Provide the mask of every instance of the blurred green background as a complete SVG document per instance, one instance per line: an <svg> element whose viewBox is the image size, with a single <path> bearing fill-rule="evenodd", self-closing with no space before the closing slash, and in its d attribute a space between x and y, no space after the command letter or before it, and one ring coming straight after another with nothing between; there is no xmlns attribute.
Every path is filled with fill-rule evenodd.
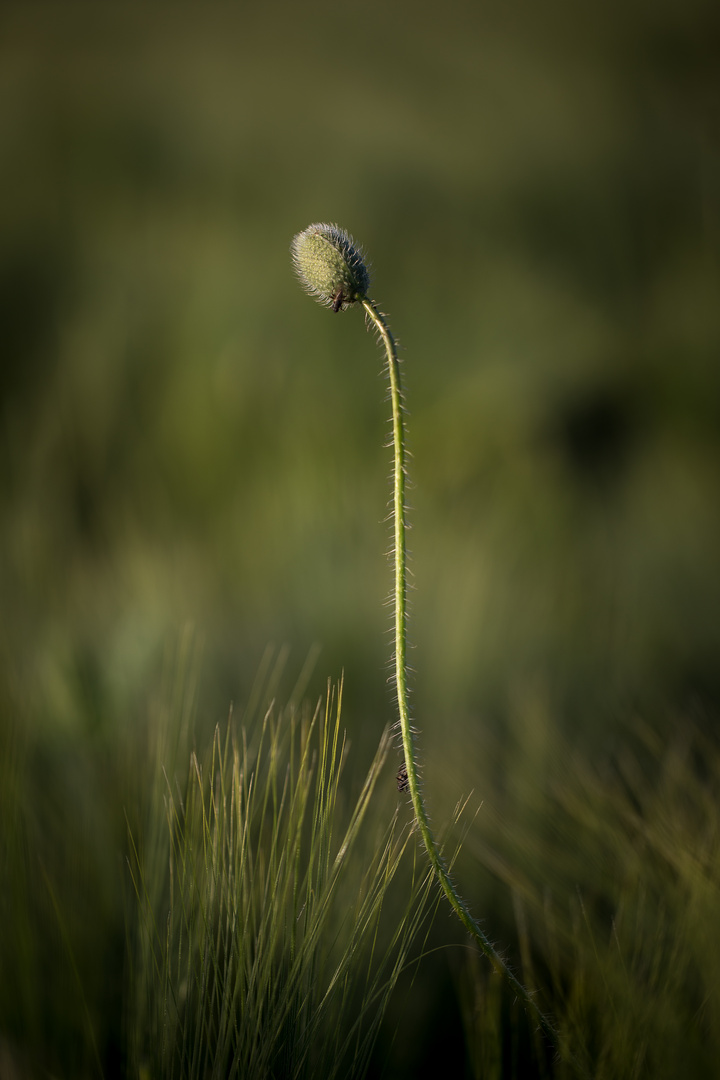
<svg viewBox="0 0 720 1080"><path fill-rule="evenodd" d="M4 5L0 17L0 323L1 681L4 754L54 754L52 790L73 787L78 747L115 746L129 729L143 728L168 655L190 625L202 652L197 722L213 725L246 700L269 643L288 648L289 687L317 645L309 697L345 669L345 720L364 766L394 708L388 677L388 408L381 354L356 310L337 317L310 302L293 279L288 248L293 234L314 221L338 222L365 247L374 270L371 294L387 312L402 349L412 452L414 702L431 809L442 822L460 794L492 784L483 732L504 740L522 701L540 702L569 740L593 753L622 743L628 715L649 710L676 726L689 711L712 718L720 696L720 54L716 5L687 0L654 4L392 3L363 4ZM81 785L89 831L97 827L86 777Z"/></svg>

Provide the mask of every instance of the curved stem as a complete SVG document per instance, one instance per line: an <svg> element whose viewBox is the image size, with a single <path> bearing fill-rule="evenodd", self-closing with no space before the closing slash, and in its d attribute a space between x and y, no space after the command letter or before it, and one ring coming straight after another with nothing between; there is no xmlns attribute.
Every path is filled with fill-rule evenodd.
<svg viewBox="0 0 720 1080"><path fill-rule="evenodd" d="M362 305L383 342L386 351L391 393L394 456L393 507L394 538L395 674L400 728L410 794L418 827L435 876L448 901L460 920L494 968L506 981L516 994L531 1010L543 1031L555 1047L559 1049L558 1033L536 1005L530 993L514 975L472 916L450 877L431 829L419 782L417 762L408 702L407 671L407 567L405 490L406 478L406 458L405 429L399 361L394 339L384 318L372 300L365 298Z"/></svg>

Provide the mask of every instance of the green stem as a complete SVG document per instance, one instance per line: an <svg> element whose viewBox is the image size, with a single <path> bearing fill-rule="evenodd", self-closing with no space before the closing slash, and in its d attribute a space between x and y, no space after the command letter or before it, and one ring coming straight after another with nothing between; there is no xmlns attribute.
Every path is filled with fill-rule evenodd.
<svg viewBox="0 0 720 1080"><path fill-rule="evenodd" d="M394 457L393 505L394 539L395 672L400 728L410 794L418 827L435 876L448 901L460 920L494 968L532 1012L547 1038L559 1050L558 1033L536 1005L529 991L520 983L483 932L452 882L431 829L419 782L416 754L408 702L407 671L407 567L405 490L406 478L406 458L405 429L399 361L395 342L384 318L372 300L364 298L361 305L380 336L386 350L391 392Z"/></svg>

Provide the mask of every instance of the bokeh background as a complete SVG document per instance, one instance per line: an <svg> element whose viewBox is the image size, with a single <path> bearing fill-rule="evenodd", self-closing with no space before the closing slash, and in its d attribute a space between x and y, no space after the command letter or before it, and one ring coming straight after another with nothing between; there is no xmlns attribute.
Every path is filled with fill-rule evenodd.
<svg viewBox="0 0 720 1080"><path fill-rule="evenodd" d="M122 845L96 808L108 790L93 758L144 725L177 643L192 637L199 658L196 722L209 728L247 700L268 648L287 649L288 694L301 671L311 700L345 671L344 717L363 769L394 709L388 675L388 407L381 354L357 310L335 316L309 301L293 279L288 248L293 234L315 220L338 222L365 247L373 268L372 295L387 312L402 349L412 449L413 697L432 813L443 822L461 795L513 784L511 758L496 749L523 743L522 782L541 784L547 760L539 714L589 757L622 747L630 717L649 716L670 734L691 714L711 729L720 695L720 54L716 6L694 0L657 3L432 4L368 0L366 4L160 5L5 4L0 15L0 505L0 671L4 755L30 761L39 831L52 839L69 797L76 800L92 848L113 864Z"/></svg>

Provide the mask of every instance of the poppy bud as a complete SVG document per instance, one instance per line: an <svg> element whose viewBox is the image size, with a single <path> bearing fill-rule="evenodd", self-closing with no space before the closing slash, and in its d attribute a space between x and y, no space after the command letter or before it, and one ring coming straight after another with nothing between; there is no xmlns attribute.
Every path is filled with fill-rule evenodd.
<svg viewBox="0 0 720 1080"><path fill-rule="evenodd" d="M315 223L296 235L290 245L294 267L302 285L306 291L324 305L338 312L366 298L370 282L369 274L362 251L355 243L351 236L334 224Z"/></svg>

